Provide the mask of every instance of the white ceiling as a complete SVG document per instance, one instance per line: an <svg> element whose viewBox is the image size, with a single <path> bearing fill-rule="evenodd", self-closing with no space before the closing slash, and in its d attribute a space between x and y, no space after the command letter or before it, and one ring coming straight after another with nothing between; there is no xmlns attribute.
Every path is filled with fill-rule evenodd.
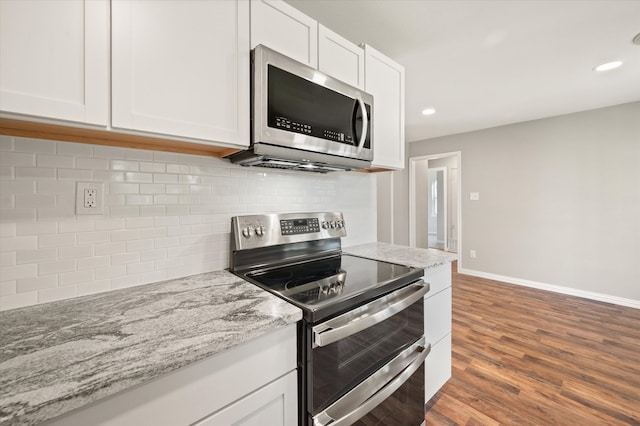
<svg viewBox="0 0 640 426"><path fill-rule="evenodd" d="M633 37L640 32L640 0L285 0L290 4L355 43L367 43L404 65L406 72L406 139L408 142L640 100L640 46L632 43ZM623 67L605 73L594 73L592 67L613 60L624 60ZM426 106L438 109L434 116L425 117L420 113Z"/></svg>

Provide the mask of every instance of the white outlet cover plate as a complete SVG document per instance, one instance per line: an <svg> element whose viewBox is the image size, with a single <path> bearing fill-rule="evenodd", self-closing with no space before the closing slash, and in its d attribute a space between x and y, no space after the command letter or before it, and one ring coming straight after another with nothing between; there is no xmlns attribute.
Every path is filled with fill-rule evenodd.
<svg viewBox="0 0 640 426"><path fill-rule="evenodd" d="M104 214L104 204L103 200L104 190L104 184L101 182L77 182L76 187L76 215L83 215ZM91 208L84 207L84 194L86 189L94 189L97 191L96 198L96 203L95 207Z"/></svg>
<svg viewBox="0 0 640 426"><path fill-rule="evenodd" d="M480 198L479 192L470 192L470 200L475 201L479 200Z"/></svg>

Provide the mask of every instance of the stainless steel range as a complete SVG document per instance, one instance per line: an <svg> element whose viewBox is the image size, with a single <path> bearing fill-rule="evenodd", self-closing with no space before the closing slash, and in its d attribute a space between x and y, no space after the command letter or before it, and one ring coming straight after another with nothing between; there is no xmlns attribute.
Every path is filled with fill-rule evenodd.
<svg viewBox="0 0 640 426"><path fill-rule="evenodd" d="M424 419L424 360L431 349L424 337L424 297L430 286L422 281L423 270L348 255L341 252L341 237L346 236L346 225L343 214L336 212L238 216L232 218L232 252L231 269L234 273L301 308L304 319L298 325L299 415L301 425L420 425Z"/></svg>

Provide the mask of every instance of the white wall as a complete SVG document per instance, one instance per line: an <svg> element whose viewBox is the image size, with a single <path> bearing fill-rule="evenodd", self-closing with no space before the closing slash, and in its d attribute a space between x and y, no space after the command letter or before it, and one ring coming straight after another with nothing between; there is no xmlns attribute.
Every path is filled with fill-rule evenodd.
<svg viewBox="0 0 640 426"><path fill-rule="evenodd" d="M586 296L606 295L601 299L640 305L640 102L628 104L427 140L409 144L408 155L412 157L462 150L462 246L460 252L463 268L471 271L544 287L558 286ZM404 210L395 214L396 225L408 219L407 203ZM471 191L480 193L480 201L469 201ZM477 250L477 259L469 259L469 249ZM397 234L403 231L402 226L395 226ZM395 239L402 240L405 235L397 235Z"/></svg>
<svg viewBox="0 0 640 426"><path fill-rule="evenodd" d="M376 241L376 184L374 175L362 173L338 173L323 175L239 167L221 159L189 155L0 136L0 310L8 309L227 268L229 260L230 217L234 215L271 212L308 211L344 211L348 236L342 240L344 246ZM97 181L105 183L105 214L96 216L75 216L75 186L77 181Z"/></svg>

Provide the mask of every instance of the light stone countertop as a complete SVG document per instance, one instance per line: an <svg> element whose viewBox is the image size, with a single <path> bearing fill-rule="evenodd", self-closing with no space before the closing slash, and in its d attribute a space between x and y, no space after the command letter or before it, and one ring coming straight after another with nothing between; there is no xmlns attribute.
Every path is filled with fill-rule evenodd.
<svg viewBox="0 0 640 426"><path fill-rule="evenodd" d="M428 269L444 265L452 262L458 258L457 254L433 249L413 248L406 246L377 242L343 248L344 253L377 260L400 264L417 268Z"/></svg>
<svg viewBox="0 0 640 426"><path fill-rule="evenodd" d="M8 311L0 312L0 425L34 425L205 358L276 329L298 321L303 317L299 309L226 271L218 271L168 281Z"/></svg>

